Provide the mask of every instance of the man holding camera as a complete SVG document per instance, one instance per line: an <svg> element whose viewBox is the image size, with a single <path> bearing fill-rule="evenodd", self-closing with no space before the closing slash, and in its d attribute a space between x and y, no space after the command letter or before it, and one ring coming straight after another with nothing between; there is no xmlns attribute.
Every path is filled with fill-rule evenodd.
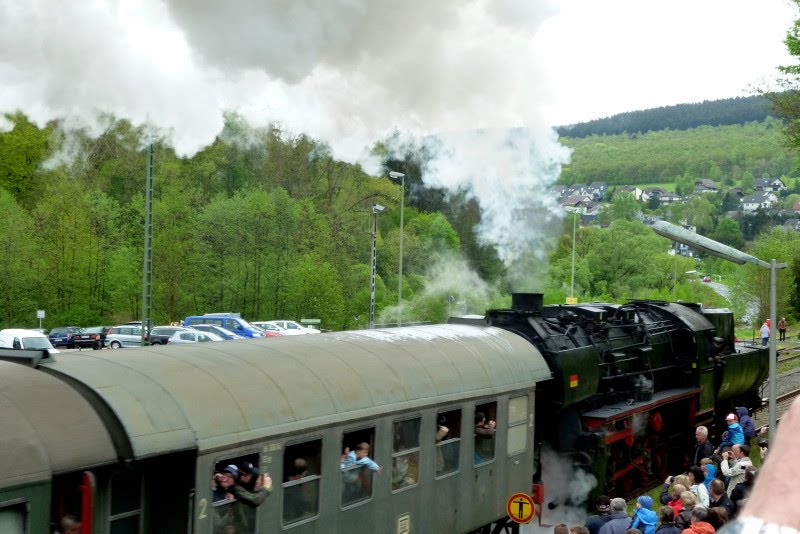
<svg viewBox="0 0 800 534"><path fill-rule="evenodd" d="M749 455L750 450L748 445L744 444L737 444L732 446L732 451L726 451L722 453L723 460L721 464L721 468L723 475L730 478L727 493L730 496L735 486L745 480L745 472L746 468L752 465ZM730 459L734 462L732 466L728 463Z"/></svg>

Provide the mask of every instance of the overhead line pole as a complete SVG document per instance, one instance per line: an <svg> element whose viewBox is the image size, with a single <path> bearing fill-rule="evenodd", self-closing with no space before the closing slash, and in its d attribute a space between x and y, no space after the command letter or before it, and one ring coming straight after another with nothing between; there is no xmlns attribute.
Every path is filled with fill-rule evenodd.
<svg viewBox="0 0 800 534"><path fill-rule="evenodd" d="M152 303L152 245L153 223L153 178L154 156L154 148L151 143L148 148L145 193L144 236L143 257L142 290L142 301L141 318L142 322L141 337L141 345L145 346L151 321Z"/></svg>

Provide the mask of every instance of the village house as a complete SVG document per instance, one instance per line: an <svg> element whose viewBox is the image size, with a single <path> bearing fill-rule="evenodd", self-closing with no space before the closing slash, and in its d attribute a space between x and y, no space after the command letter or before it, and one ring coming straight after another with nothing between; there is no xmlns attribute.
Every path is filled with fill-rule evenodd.
<svg viewBox="0 0 800 534"><path fill-rule="evenodd" d="M596 209L597 203L592 200L592 198L587 195L577 195L569 197L560 204L566 211L571 213L586 214Z"/></svg>
<svg viewBox="0 0 800 534"><path fill-rule="evenodd" d="M745 212L753 212L759 209L770 209L774 207L777 202L777 197L774 193L761 191L757 191L752 194L744 197L742 200L742 210Z"/></svg>
<svg viewBox="0 0 800 534"><path fill-rule="evenodd" d="M718 191L718 186L713 180L707 179L702 179L695 182L695 191L699 193L714 193Z"/></svg>
<svg viewBox="0 0 800 534"><path fill-rule="evenodd" d="M758 191L773 192L777 193L783 191L787 189L787 187L780 178L762 178L755 180L754 190Z"/></svg>
<svg viewBox="0 0 800 534"><path fill-rule="evenodd" d="M625 186L620 186L615 189L614 193L615 195L621 193L627 193L632 194L635 200L640 201L642 196L642 190L638 187L627 185L623 185Z"/></svg>

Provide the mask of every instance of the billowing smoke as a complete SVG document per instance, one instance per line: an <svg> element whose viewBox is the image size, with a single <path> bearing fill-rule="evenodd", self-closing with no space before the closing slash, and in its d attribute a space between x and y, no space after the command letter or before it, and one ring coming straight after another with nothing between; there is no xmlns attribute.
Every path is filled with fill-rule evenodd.
<svg viewBox="0 0 800 534"><path fill-rule="evenodd" d="M479 230L482 240L496 245L506 263L542 245L542 225L559 211L543 194L569 156L541 117L550 98L535 59L534 35L542 22L554 12L555 1L491 0L394 1L390 0L244 0L237 2L166 0L91 0L76 2L0 0L0 112L22 111L39 124L62 117L90 132L101 132L103 112L131 120L136 125L147 124L164 135L180 154L191 154L212 141L222 128L224 111L235 111L257 126L274 123L291 132L305 133L328 143L335 157L363 164L369 170L378 172L368 148L392 130L416 137L436 136L441 148L423 178L427 183L467 192L479 200L484 218Z"/></svg>
<svg viewBox="0 0 800 534"><path fill-rule="evenodd" d="M545 501L542 507L542 523L552 525L561 522L571 525L583 525L587 518L585 504L591 491L597 484L596 478L572 463L569 457L561 455L545 444L542 449L541 457L542 469L542 480L545 492ZM529 529L525 532L537 532L537 529Z"/></svg>

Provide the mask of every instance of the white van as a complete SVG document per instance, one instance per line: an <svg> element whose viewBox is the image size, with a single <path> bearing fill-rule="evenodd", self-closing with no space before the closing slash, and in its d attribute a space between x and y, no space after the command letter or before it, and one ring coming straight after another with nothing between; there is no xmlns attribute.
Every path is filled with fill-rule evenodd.
<svg viewBox="0 0 800 534"><path fill-rule="evenodd" d="M56 354L60 352L52 346L47 336L35 330L21 329L5 329L0 331L0 347L16 349L45 349L51 354Z"/></svg>

